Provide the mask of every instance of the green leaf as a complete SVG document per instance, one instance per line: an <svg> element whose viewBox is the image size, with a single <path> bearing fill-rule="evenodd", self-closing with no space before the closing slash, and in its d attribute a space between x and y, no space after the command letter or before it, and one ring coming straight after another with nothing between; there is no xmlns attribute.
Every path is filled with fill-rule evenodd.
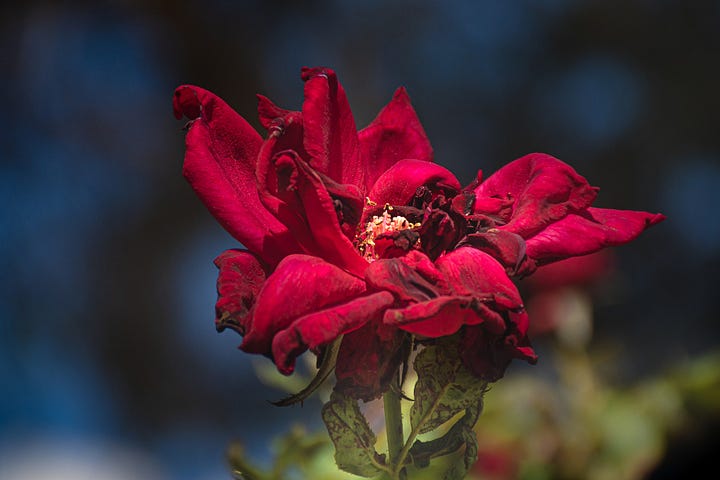
<svg viewBox="0 0 720 480"><path fill-rule="evenodd" d="M442 478L442 480L461 480L465 479L467 473L477 460L478 454L478 448L476 435L472 429L465 424L461 432L461 437L465 445L465 451L460 461L454 463L445 473Z"/></svg>
<svg viewBox="0 0 720 480"><path fill-rule="evenodd" d="M386 456L378 454L375 450L376 437L361 412L356 400L333 391L329 402L325 404L322 410L322 417L331 438L335 446L335 460L339 468L347 472L364 477L373 477L379 475L384 469Z"/></svg>
<svg viewBox="0 0 720 480"><path fill-rule="evenodd" d="M420 434L429 432L451 419L455 415L476 405L486 391L487 383L472 375L462 363L459 354L456 341L445 341L424 348L416 357L414 365L418 378L415 388L415 401L410 412L411 427Z"/></svg>
<svg viewBox="0 0 720 480"><path fill-rule="evenodd" d="M440 437L426 442L418 440L414 443L410 451L410 455L415 466L419 468L424 468L428 466L431 458L448 455L454 453L467 444L467 432L472 431L473 427L476 422L482 408L482 399L478 399L476 404L466 410L465 415L454 424L447 433Z"/></svg>

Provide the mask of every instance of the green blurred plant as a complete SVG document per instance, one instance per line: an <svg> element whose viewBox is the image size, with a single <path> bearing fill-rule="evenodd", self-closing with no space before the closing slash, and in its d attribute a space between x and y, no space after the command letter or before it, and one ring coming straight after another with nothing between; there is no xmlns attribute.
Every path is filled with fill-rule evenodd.
<svg viewBox="0 0 720 480"><path fill-rule="evenodd" d="M607 367L612 361L605 353L588 350L585 341L568 342L574 336L558 333L545 360L551 366L543 376L513 372L486 393L482 417L473 430L477 435L477 452L472 441L464 441L477 416L454 409L452 414L424 411L423 402L402 401L402 415L405 429L416 442L406 442L406 475L411 480L459 478L490 480L533 480L582 478L592 480L641 479L659 463L665 453L670 436L706 418L720 418L720 352L686 360L671 370L629 385L618 386L606 377ZM309 434L302 426L296 426L275 441L275 457L270 470L262 470L246 459L241 447L234 445L228 454L235 477L248 480L351 479L358 476L340 471L333 460L333 443L325 430ZM359 435L367 435L368 448L384 450L387 445L386 433L380 427L376 433L367 425ZM294 379L290 385L272 370L260 368L259 375L267 382L291 391L297 387ZM373 422L374 416L383 415L379 401L365 405L362 412L373 424L382 425L382 421ZM328 389L318 394L336 408L353 408L343 398L331 397ZM414 364L419 369L437 363L437 351L430 350ZM387 473L366 456L367 468L360 474L379 477ZM432 427L441 427L428 436L419 424L418 418L430 419ZM426 377L427 381L448 383L448 372L442 372L436 378ZM410 372L405 385L417 384L416 372ZM476 453L478 460L466 475L462 464L474 461ZM426 385L418 391L442 391L443 387L428 389ZM429 466L426 451L437 457ZM437 399L426 398L432 403L443 403Z"/></svg>

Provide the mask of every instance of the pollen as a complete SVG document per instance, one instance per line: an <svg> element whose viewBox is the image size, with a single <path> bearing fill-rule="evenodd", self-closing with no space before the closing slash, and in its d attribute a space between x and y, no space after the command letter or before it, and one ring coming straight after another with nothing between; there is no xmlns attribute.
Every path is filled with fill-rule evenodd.
<svg viewBox="0 0 720 480"><path fill-rule="evenodd" d="M421 227L421 223L412 223L402 216L393 216L391 213L393 208L390 204L385 204L382 215L378 216L373 216L371 221L367 222L364 229L359 232L355 239L355 245L365 259L369 262L373 262L379 258L376 248L375 240L381 235L388 233L417 228ZM378 205L367 198L366 203L371 206Z"/></svg>

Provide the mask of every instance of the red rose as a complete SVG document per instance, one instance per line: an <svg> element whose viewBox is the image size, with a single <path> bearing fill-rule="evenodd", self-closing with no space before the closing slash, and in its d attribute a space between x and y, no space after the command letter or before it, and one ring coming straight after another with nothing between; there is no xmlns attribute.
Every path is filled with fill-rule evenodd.
<svg viewBox="0 0 720 480"><path fill-rule="evenodd" d="M510 164L484 183L463 189L452 173L432 161L432 148L405 92L401 87L371 124L358 132L344 92L333 71L325 68L304 68L305 96L302 111L287 111L259 95L259 120L268 132L264 140L246 121L212 93L195 86L179 86L174 95L175 116L190 118L183 174L210 211L246 249L226 251L215 260L219 270L216 324L219 331L229 327L244 336L241 349L271 357L281 372L291 374L296 357L309 348L319 354L324 346L344 334L336 365L337 388L362 399L376 398L386 389L402 361L409 332L425 339L460 333L463 360L475 374L490 381L500 378L512 357L534 362L536 358L527 338L528 321L519 293L506 273L530 272L536 264L628 241L662 216L588 208L597 192L568 166L549 156L530 155ZM568 240L579 231L586 236Z"/></svg>
<svg viewBox="0 0 720 480"><path fill-rule="evenodd" d="M591 207L599 189L589 185L586 179L576 173L573 168L550 155L535 153L520 158L503 167L481 184L479 178L470 188L474 195L473 213L481 225L477 233L469 235L471 244L496 255L511 272L517 274L529 274L538 266L571 257L593 253L605 247L624 244L634 239L646 228L663 220L665 215L636 211L604 209Z"/></svg>

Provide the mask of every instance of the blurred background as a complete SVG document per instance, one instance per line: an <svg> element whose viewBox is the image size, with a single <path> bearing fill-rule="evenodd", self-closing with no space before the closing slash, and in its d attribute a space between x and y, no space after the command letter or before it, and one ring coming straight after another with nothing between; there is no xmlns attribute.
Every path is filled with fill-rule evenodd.
<svg viewBox="0 0 720 480"><path fill-rule="evenodd" d="M322 428L316 399L294 408L277 408L267 403L286 394L257 379L258 360L235 349L240 339L229 331L218 336L213 327L216 271L212 259L237 243L215 223L181 175L184 146L183 124L172 117L171 97L175 87L188 82L214 91L257 127L255 93L263 93L285 108L300 109L302 98L301 66L326 65L336 70L346 90L359 128L368 124L401 84L406 87L435 150L435 160L468 184L480 168L487 174L527 152L547 152L569 163L601 190L596 206L664 212L669 218L630 244L613 250L613 271L592 294L593 335L582 347L610 353L589 360L613 388L624 389L713 353L720 345L716 290L720 251L720 88L720 2L704 1L437 0L235 1L220 0L55 2L33 0L0 8L1 102L6 110L0 140L0 478L144 479L229 479L224 453L229 442L239 439L258 462L271 462L270 440L298 421L311 431ZM699 409L689 427L669 430L657 461L647 467L647 478L668 478L711 457L719 420ZM536 343L542 359L536 367L513 365L506 375L552 376L551 362L543 362L543 353L551 349L540 334Z"/></svg>

